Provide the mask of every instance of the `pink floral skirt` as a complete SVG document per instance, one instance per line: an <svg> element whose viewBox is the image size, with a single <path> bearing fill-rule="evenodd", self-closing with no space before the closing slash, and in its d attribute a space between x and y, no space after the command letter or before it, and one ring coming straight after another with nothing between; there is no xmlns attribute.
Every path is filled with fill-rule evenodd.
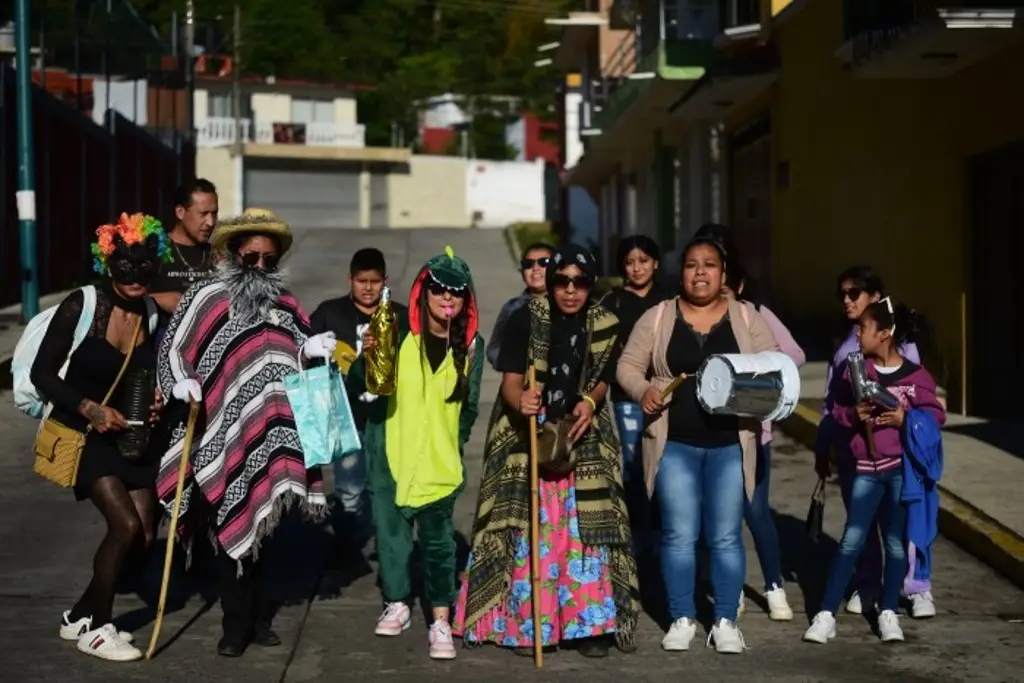
<svg viewBox="0 0 1024 683"><path fill-rule="evenodd" d="M615 632L616 610L613 598L607 547L585 547L580 538L575 496L574 475L554 481L540 481L540 594L542 618L542 645L551 646L561 641L591 637ZM490 642L507 647L528 647L533 645L532 588L530 570L530 543L527 535L519 534L510 591L503 601L465 632L464 625L468 580L463 580L453 622L454 633L470 643ZM470 554L469 567L474 562Z"/></svg>

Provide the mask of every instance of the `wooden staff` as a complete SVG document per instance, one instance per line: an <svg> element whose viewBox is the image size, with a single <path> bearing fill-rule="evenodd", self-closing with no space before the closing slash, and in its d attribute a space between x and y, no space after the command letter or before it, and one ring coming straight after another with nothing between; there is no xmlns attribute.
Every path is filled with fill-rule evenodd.
<svg viewBox="0 0 1024 683"><path fill-rule="evenodd" d="M539 482L537 416L533 415L529 417L530 440L530 489L532 501L531 508L531 530L530 534L531 552L531 576L532 588L531 597L533 620L534 659L536 668L543 668L542 624L541 619L539 534L539 509L540 501ZM528 371L528 386L531 391L536 389L535 368L531 365Z"/></svg>
<svg viewBox="0 0 1024 683"><path fill-rule="evenodd" d="M199 403L191 400L190 408L179 466L177 484L167 539L163 573L155 622L146 655L147 660L152 658L158 642L165 610L176 535L181 502L185 478L188 467L195 426L198 415Z"/></svg>

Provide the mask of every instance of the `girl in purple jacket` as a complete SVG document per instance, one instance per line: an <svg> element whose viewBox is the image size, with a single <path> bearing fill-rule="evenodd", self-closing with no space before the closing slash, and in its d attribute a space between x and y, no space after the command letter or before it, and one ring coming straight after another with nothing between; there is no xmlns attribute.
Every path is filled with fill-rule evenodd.
<svg viewBox="0 0 1024 683"><path fill-rule="evenodd" d="M836 635L835 615L845 588L853 575L857 560L877 517L882 528L885 563L879 608L878 627L882 642L903 641L904 636L896 613L907 568L907 555L905 546L906 510L901 501L903 444L901 439L906 409L921 409L932 413L941 427L945 421L945 412L936 395L936 383L924 368L901 355L899 348L916 330L915 314L904 306L896 306L888 297L868 306L860 317L857 333L860 348L866 359L866 376L898 399L899 406L889 411L870 402L856 403L848 369L842 375L831 410L837 431L836 438L847 442L854 473L848 501L848 516L839 549L831 568L820 609L804 636L804 641L825 643Z"/></svg>
<svg viewBox="0 0 1024 683"><path fill-rule="evenodd" d="M845 338L839 343L828 369L826 380L826 391L815 445L816 469L821 477L830 477L830 455L834 450L838 477L844 504L848 507L850 488L854 473L852 466L853 461L846 452L848 445L842 438L831 414L835 395L841 382L849 354L859 349L856 335L857 323L866 308L885 296L883 279L871 266L855 265L844 270L836 279L836 296L850 325ZM873 609L882 577L882 553L879 538L878 526L869 535L853 578L853 591L846 605L846 612L861 615L865 609ZM935 616L935 608L929 591L916 591L918 586L906 585L912 604L911 615L916 618ZM911 362L921 364L918 346L908 337L899 347L900 354Z"/></svg>

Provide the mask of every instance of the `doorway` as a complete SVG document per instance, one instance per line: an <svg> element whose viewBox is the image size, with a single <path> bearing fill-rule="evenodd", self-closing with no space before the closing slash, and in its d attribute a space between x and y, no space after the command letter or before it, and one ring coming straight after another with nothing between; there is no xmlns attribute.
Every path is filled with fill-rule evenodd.
<svg viewBox="0 0 1024 683"><path fill-rule="evenodd" d="M971 238L970 293L968 305L967 404L969 415L987 418L1019 420L1024 408L1024 398L1020 392L1024 377L1024 276L1020 263L1024 253L1024 141L971 159L969 165Z"/></svg>

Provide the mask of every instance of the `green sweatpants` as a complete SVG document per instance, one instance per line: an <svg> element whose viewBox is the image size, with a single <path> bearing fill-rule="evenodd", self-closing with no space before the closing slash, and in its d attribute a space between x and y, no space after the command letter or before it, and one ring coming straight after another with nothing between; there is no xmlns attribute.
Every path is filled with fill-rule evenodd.
<svg viewBox="0 0 1024 683"><path fill-rule="evenodd" d="M387 602L408 601L412 596L411 573L410 565L413 549L413 528L415 523L423 557L426 600L431 608L450 607L457 599L456 575L456 550L453 522L454 505L458 492L421 508L398 507L394 501L393 487L383 487L373 492L373 519L376 530L380 582L384 598Z"/></svg>

